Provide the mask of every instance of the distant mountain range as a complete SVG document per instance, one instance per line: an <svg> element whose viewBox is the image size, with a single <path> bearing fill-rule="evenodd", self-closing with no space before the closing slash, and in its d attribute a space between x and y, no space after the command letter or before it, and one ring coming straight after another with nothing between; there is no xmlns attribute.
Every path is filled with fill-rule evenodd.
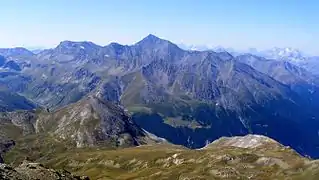
<svg viewBox="0 0 319 180"><path fill-rule="evenodd" d="M231 48L225 48L221 46L204 45L190 45L182 44L178 44L178 45L181 49L193 51L209 51L222 52L226 52L224 51L231 53L231 54L234 53L240 53L240 52L235 50Z"/></svg>
<svg viewBox="0 0 319 180"><path fill-rule="evenodd" d="M198 45L200 46L192 45L188 45L180 44L179 47L186 50L190 50L207 51L212 50L210 51L221 52L225 51L235 56L246 54L250 54L270 59L282 61L287 61L291 63L301 67L318 76L319 72L319 56L312 56L308 55L297 49L287 47L285 48L280 48L276 47L271 49L260 51L254 48L252 48L245 50L238 51L231 48L224 48L220 46L214 46Z"/></svg>
<svg viewBox="0 0 319 180"><path fill-rule="evenodd" d="M244 135L252 133L266 135L284 144L292 147L300 153L319 158L318 148L319 112L319 85L318 78L308 64L301 64L295 59L274 59L270 57L276 55L299 58L299 53L289 49L283 53L281 50L260 56L246 53L227 52L227 50L210 51L185 50L167 40L162 39L153 35L149 35L140 41L130 46L113 43L106 46L100 46L90 42L81 42L63 41L57 47L34 53L22 48L6 49L0 49L0 53L3 57L3 67L0 72L0 83L6 91L17 94L33 102L39 106L54 113L45 117L59 123L54 131L48 130L52 136L55 132L74 133L90 142L97 142L111 138L105 134L112 134L113 130L99 125L108 122L123 131L116 131L115 141L123 141L119 137L121 133L130 134L127 139L135 139L145 135L144 131L165 139L172 143L194 148L204 147L206 143L224 136ZM82 109L74 111L78 115L70 114L60 115L68 120L58 118L61 107L68 108L74 107L71 103L92 102L82 100L90 96L96 97L104 102L110 103L127 111L135 125L129 127L138 127L140 133L133 133L124 123L119 126L113 123L117 118L100 119L97 123L100 131L95 131L78 125ZM90 117L103 116L104 103L93 103L89 109L93 109ZM36 105L25 108L16 107L15 109L33 109ZM92 133L99 136L86 136ZM3 98L2 101L11 103Z"/></svg>

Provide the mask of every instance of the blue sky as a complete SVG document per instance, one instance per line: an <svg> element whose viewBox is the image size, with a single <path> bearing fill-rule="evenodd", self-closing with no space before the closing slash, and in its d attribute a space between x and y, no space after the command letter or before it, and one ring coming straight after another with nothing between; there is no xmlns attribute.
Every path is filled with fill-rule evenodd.
<svg viewBox="0 0 319 180"><path fill-rule="evenodd" d="M319 1L303 0L111 0L23 0L5 0L0 3L0 47L24 46L29 47L53 47L63 40L83 41L88 40L104 46L113 41L125 44L131 44L151 33L176 43L208 45L230 47L237 49L255 48L264 49L275 47L294 47L313 54L319 54Z"/></svg>

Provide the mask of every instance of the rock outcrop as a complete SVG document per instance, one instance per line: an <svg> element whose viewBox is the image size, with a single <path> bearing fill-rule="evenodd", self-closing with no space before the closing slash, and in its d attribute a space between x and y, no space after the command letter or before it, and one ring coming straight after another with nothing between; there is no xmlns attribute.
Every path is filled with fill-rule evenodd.
<svg viewBox="0 0 319 180"><path fill-rule="evenodd" d="M5 164L0 164L0 179L5 180L89 180L89 178L85 176L76 176L67 171L63 170L55 170L46 168L42 165L38 163L23 162L21 165L15 168Z"/></svg>

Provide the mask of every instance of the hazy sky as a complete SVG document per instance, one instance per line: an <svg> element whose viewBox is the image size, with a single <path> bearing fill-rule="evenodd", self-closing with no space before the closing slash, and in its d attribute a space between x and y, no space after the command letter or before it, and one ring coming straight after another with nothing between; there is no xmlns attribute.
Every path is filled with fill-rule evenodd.
<svg viewBox="0 0 319 180"><path fill-rule="evenodd" d="M0 4L0 47L9 47L16 46L35 47L39 46L50 47L57 45L61 40L92 41L103 46L113 41L125 44L131 44L151 33L176 43L218 45L240 49L253 47L261 49L276 47L291 47L298 48L308 53L319 54L319 0L312 0L196 0L67 0L2 0Z"/></svg>

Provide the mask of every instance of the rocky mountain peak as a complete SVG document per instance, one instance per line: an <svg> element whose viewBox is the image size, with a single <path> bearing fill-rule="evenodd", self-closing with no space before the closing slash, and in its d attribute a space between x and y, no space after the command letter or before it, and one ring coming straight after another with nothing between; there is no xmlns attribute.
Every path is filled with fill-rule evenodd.
<svg viewBox="0 0 319 180"><path fill-rule="evenodd" d="M154 42L162 40L164 40L152 34L150 34L148 35L139 42L141 42L146 41L151 42L155 43Z"/></svg>
<svg viewBox="0 0 319 180"><path fill-rule="evenodd" d="M150 34L144 38L140 41L135 44L137 46L139 46L143 48L159 48L160 46L164 46L173 47L177 49L181 49L178 46L167 40L162 39L154 35Z"/></svg>
<svg viewBox="0 0 319 180"><path fill-rule="evenodd" d="M223 60L230 60L234 58L233 55L232 55L228 52L226 51L222 51L224 52L217 52L217 54L219 57L220 58Z"/></svg>
<svg viewBox="0 0 319 180"><path fill-rule="evenodd" d="M146 136L143 130L137 126L125 112L122 108L114 104L105 101L93 95L90 95L75 103L60 109L50 114L46 114L40 115L37 124L38 131L52 131L54 134L62 139L68 139L75 143L77 147L101 145L112 146L131 146L143 144Z"/></svg>

